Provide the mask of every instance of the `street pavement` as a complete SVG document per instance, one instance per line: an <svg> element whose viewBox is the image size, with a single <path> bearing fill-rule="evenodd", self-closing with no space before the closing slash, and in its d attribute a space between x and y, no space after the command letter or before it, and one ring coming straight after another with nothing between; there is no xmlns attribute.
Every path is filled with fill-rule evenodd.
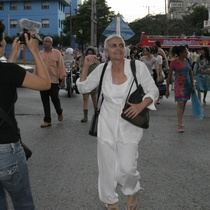
<svg viewBox="0 0 210 210"><path fill-rule="evenodd" d="M93 111L91 99L89 105L90 109L88 123L80 123L83 116L82 105L82 94L73 94L73 98L68 98L65 90L60 90L60 96L62 107L64 111L64 121L59 123L53 106L51 106L52 114L52 127L46 128L40 128L43 118L43 109L40 98L39 92L20 88L18 91L18 101L16 107L16 113L23 140L33 152L32 156L28 161L32 191L37 210L106 210L105 205L98 199L97 184L97 177L98 175L96 153L96 138L88 135L88 127ZM191 100L187 104L186 111L184 117L185 133L177 133L176 103L174 102L173 91L168 99L163 98L160 105L157 105L157 111L150 111L150 128L144 131L144 135L139 145L139 154L138 167L141 174L141 186L143 189L138 193L139 210L210 210L210 93L207 97L207 104L204 108L204 120L195 120L192 114L191 105ZM124 210L124 205L126 201L126 197L120 192L120 185L117 189L119 196L121 210Z"/></svg>

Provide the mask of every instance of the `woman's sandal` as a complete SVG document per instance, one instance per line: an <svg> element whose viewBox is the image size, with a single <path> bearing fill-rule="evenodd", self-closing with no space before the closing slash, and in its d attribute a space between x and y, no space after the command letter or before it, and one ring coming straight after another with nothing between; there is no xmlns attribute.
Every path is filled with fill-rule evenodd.
<svg viewBox="0 0 210 210"><path fill-rule="evenodd" d="M136 195L134 195L135 197L132 202L128 200L126 205L125 206L125 210L137 210L137 202Z"/></svg>
<svg viewBox="0 0 210 210"><path fill-rule="evenodd" d="M120 210L118 205L118 201L117 203L111 204L106 204L106 206L107 210Z"/></svg>
<svg viewBox="0 0 210 210"><path fill-rule="evenodd" d="M137 210L137 203L136 202L134 203L127 203L125 207L125 210Z"/></svg>

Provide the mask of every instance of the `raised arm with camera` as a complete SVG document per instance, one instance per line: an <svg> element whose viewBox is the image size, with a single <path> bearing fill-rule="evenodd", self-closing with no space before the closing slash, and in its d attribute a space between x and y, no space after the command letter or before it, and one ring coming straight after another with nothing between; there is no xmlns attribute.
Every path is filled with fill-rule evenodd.
<svg viewBox="0 0 210 210"><path fill-rule="evenodd" d="M27 46L31 52L34 58L34 60L36 67L36 74L32 74L28 72L26 72L26 75L24 80L22 84L22 86L32 89L37 90L45 90L50 88L50 80L49 75L45 66L38 52L38 47L39 41L31 35L32 39L31 37L29 40L28 33L24 33L25 41ZM8 57L8 62L15 62L17 58L19 55L20 51L24 49L25 45L24 44L20 44L19 37L16 37L13 42L12 46L12 50L9 59Z"/></svg>
<svg viewBox="0 0 210 210"><path fill-rule="evenodd" d="M23 86L30 88L30 89L43 90L49 89L51 87L50 78L48 72L44 63L39 54L38 47L39 41L35 38L28 39L28 36L25 32L24 36L25 34L26 43L34 58L35 63L36 67L36 74L32 74L28 72L27 73L25 78L23 82Z"/></svg>
<svg viewBox="0 0 210 210"><path fill-rule="evenodd" d="M46 68L38 52L38 49L39 41L43 41L42 40L38 34L39 31L41 27L41 23L37 22L24 18L19 21L20 23L21 24L16 27L18 28L20 32L20 36L15 38L12 45L12 51L8 60L8 62L15 62L21 50L25 49L25 44L28 47L32 54L33 55L36 67L36 74L32 74L28 72L27 72L23 82L22 86L32 89L37 90L45 90L50 88L50 78Z"/></svg>

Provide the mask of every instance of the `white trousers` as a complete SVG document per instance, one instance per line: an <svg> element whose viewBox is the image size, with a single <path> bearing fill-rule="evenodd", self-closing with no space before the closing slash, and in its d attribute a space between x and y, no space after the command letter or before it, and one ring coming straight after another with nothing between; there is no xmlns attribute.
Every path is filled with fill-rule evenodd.
<svg viewBox="0 0 210 210"><path fill-rule="evenodd" d="M125 195L132 195L136 193L136 192L140 190L140 182L139 184L140 175L137 170L138 148L138 144L130 142L125 144L121 142L113 143L98 140L97 147L97 154L99 174L98 185L99 197L101 201L107 204L112 204L118 202L118 195L116 192L116 188L118 183L122 185L121 191Z"/></svg>

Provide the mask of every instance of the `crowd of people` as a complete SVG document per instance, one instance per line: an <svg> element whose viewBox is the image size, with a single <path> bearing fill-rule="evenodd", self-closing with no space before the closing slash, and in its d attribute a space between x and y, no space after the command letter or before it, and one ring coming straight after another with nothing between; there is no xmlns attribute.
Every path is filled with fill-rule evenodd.
<svg viewBox="0 0 210 210"><path fill-rule="evenodd" d="M210 54L208 48L202 47L198 53L194 49L190 52L187 46L175 46L168 51L162 49L159 41L155 42L154 46L144 46L141 50L136 47L126 48L124 39L119 35L115 34L108 37L101 52L94 46L88 46L83 54L79 49L68 48L65 50L53 48L53 39L47 35L43 40L43 49L38 51L38 40L31 38L30 41L25 33L26 44L34 57L35 69L33 75L14 63L24 46L15 38L12 47L11 54L7 60L4 55L6 44L4 37L5 25L0 21L0 86L0 107L12 121L15 128L11 127L7 122L6 118L0 115L0 170L4 169L5 175L0 177L0 209L7 209L7 202L5 190L10 194L14 209L35 209L30 187L28 170L26 160L20 139L20 135L15 115L14 109L17 98L17 88L21 86L40 91L41 100L43 105L44 116L41 128L51 127L51 117L50 98L54 106L57 116L57 120L61 122L65 117L59 97L59 89L66 86L64 80L66 76L65 62L71 62L74 66L73 71L80 72L75 82L79 92L83 99L83 114L82 123L88 122L89 97L91 96L93 108L97 109L97 95L98 87L104 65L108 63L102 82L101 93L102 100L98 124L97 143L97 157L99 174L98 179L98 190L100 200L105 204L108 210L119 210L119 197L116 191L117 184L121 185L121 191L127 198L125 210L136 210L138 205L137 194L141 188L139 180L140 174L137 168L138 155L138 146L143 134L143 129L128 122L121 117L121 113L126 102L131 106L124 113L130 118L134 118L146 108L156 110L155 105L160 103L158 84L166 84L165 96L168 98L170 94L170 85L177 103L177 112L178 132L183 133L184 129L183 117L187 102L196 91L201 102L205 105L207 93L210 89ZM133 104L126 101L128 91L134 92L136 88L132 83L134 79L130 64L131 60L135 60L137 82L142 85L145 95L142 102L138 104ZM4 181L13 165L17 166L21 177L18 186L11 179L10 186ZM204 94L201 100L201 93Z"/></svg>
<svg viewBox="0 0 210 210"><path fill-rule="evenodd" d="M153 78L157 85L164 82L166 85L166 91L165 95L168 99L170 92L169 90L171 86L171 91L174 91L174 97L177 104L177 112L178 130L180 133L184 132L184 128L183 117L187 101L191 98L191 94L197 94L200 101L203 105L206 105L206 100L207 92L210 91L210 52L208 48L204 46L200 49L189 49L188 45L183 46L175 46L164 51L161 47L160 41L156 41L154 46L145 46L139 51L134 46L131 52L130 58L140 60L146 64ZM158 100L156 104L160 104L161 95ZM139 58L137 54L141 56Z"/></svg>
<svg viewBox="0 0 210 210"><path fill-rule="evenodd" d="M124 57L130 60L139 60L143 62L147 67L151 75L154 80L157 87L164 84L167 86L165 96L169 98L169 87L175 94L175 100L177 103L177 108L178 132L184 132L184 129L182 119L180 121L180 100L185 104L190 98L191 93L197 91L198 97L203 104L206 105L206 99L207 93L210 89L209 74L209 50L206 46L198 50L193 48L192 52L187 45L181 47L186 50L186 55L184 59L184 67L189 66L189 73L190 77L191 88L187 98L179 96L181 99L177 99L177 92L181 91L180 79L185 77L184 76L177 72L172 64L174 64L175 60L180 60L180 55L174 52L177 50L177 45L171 48L166 50L162 49L161 46L160 41L157 40L154 44L154 46L145 46L140 49L135 46L127 47L125 48ZM83 94L83 117L80 122L88 122L89 96L91 96L94 110L96 107L97 89L96 89L89 93ZM81 73L83 62L84 64L84 59L87 54L88 47L83 56L81 51L80 53L78 49L72 49L73 53L73 57L78 65L77 66L77 70ZM98 58L97 64L93 64L94 68L91 67L92 70L89 70L89 74L98 64L103 63L108 59L108 55L106 55L106 50L101 51L99 55L96 48L89 46L90 48L95 49L94 54L96 54ZM160 104L163 97L164 96L160 95L156 101L156 104ZM183 105L183 112L181 116L184 115L185 105ZM180 68L178 72L182 72ZM189 78L185 78L187 82ZM78 56L80 61L78 63ZM88 51L92 54L93 52ZM65 50L64 53L65 56Z"/></svg>

